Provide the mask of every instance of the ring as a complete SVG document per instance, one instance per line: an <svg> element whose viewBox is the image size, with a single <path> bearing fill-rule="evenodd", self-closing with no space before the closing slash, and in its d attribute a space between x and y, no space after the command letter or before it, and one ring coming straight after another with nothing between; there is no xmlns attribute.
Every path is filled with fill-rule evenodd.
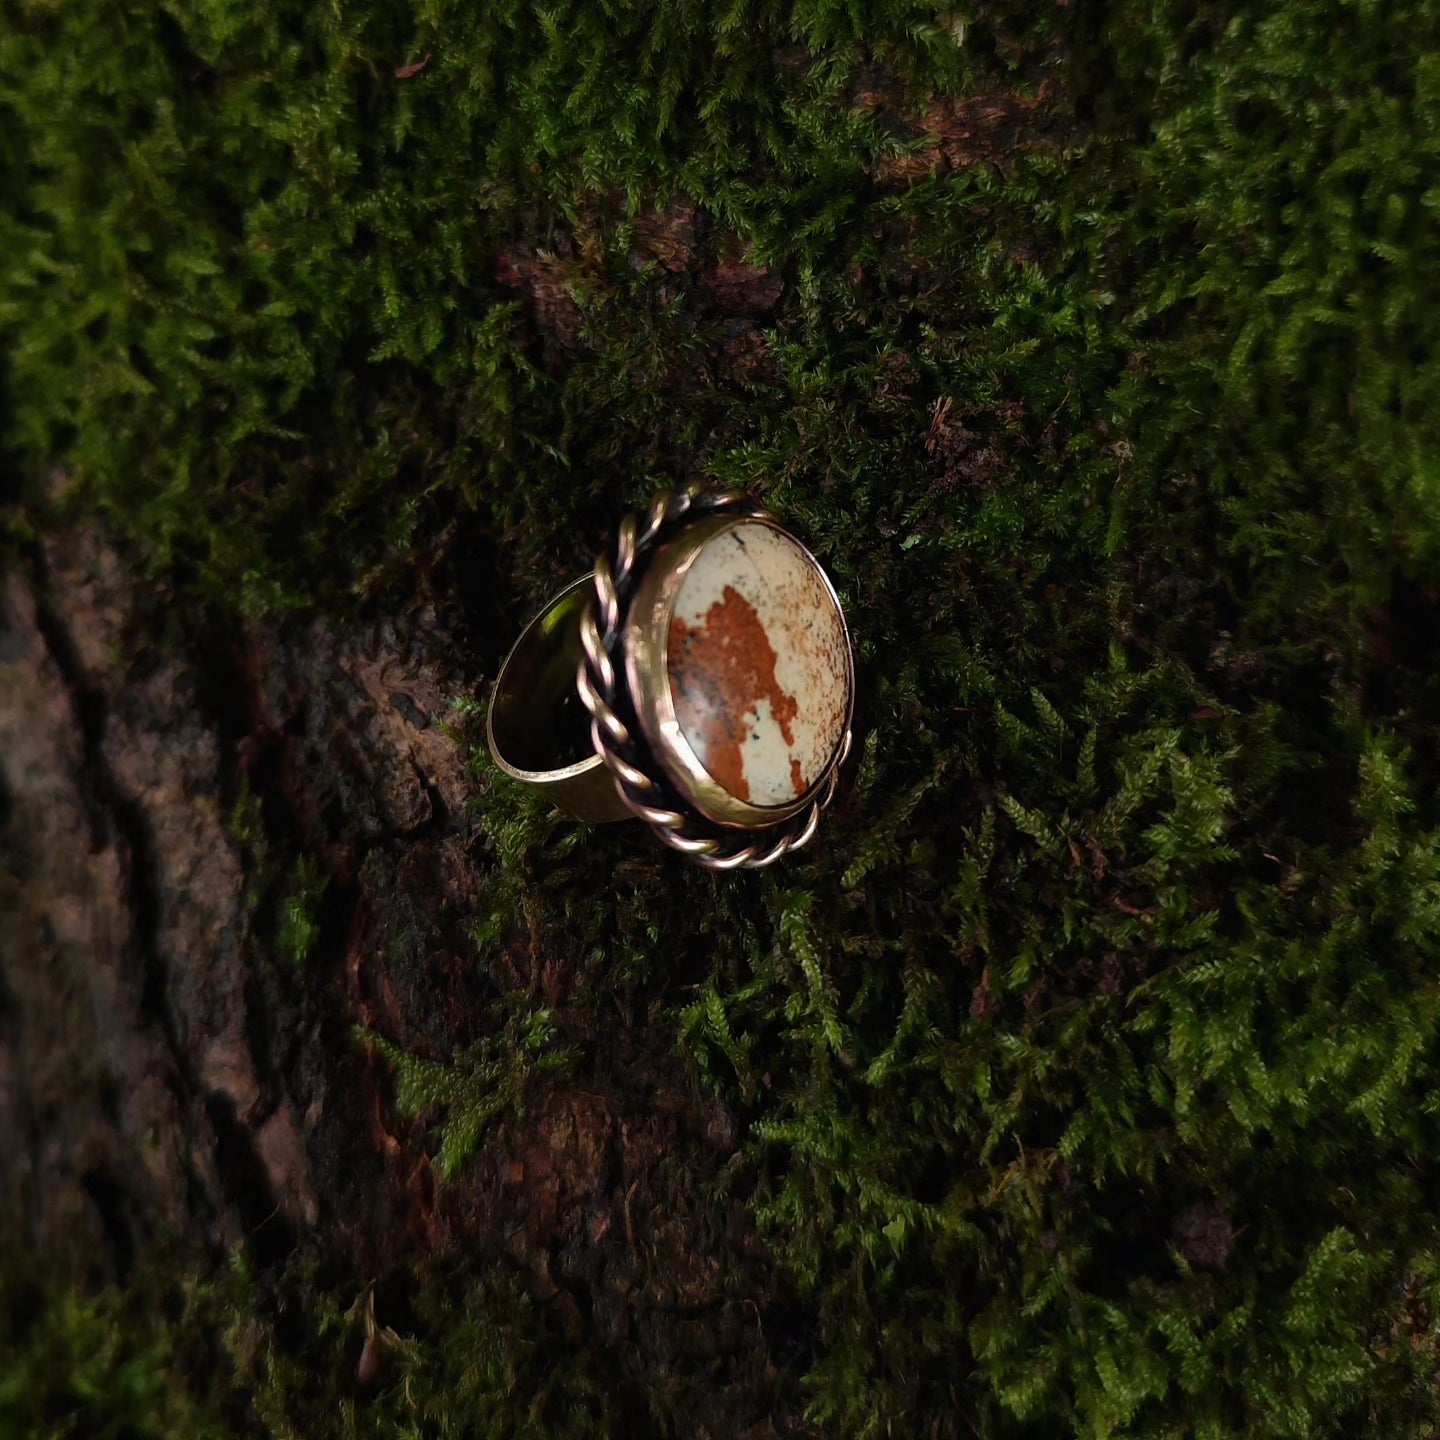
<svg viewBox="0 0 1440 1440"><path fill-rule="evenodd" d="M622 521L613 555L600 555L593 572L556 596L522 633L499 672L486 728L491 756L503 773L544 790L555 804L581 820L643 819L667 846L712 869L761 868L809 842L837 787L839 768L849 751L855 687L853 654L839 598L816 558L765 509L741 494L707 492L697 486L657 495L647 512Z"/></svg>

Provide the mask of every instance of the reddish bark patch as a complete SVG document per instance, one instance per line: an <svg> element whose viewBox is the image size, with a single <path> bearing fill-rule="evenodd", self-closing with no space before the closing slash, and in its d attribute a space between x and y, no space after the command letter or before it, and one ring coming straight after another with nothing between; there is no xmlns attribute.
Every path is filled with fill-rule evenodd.
<svg viewBox="0 0 1440 1440"><path fill-rule="evenodd" d="M883 156L874 170L875 178L882 182L910 183L946 171L984 165L1004 171L1016 156L1056 145L1055 126L1049 114L1057 98L1048 79L1032 98L996 89L961 98L949 97L932 101L918 121L907 122L911 139L926 141L921 147ZM884 95L869 89L857 97L861 109L885 112Z"/></svg>
<svg viewBox="0 0 1440 1440"><path fill-rule="evenodd" d="M1200 1200L1179 1213L1172 1222L1172 1237L1178 1250L1192 1267L1216 1273L1224 1273L1239 1233L1224 1210L1214 1200Z"/></svg>
<svg viewBox="0 0 1440 1440"><path fill-rule="evenodd" d="M736 590L728 585L699 626L693 628L677 617L671 624L667 658L672 694L682 729L702 735L701 757L709 773L729 793L747 802L751 796L744 770L744 745L751 735L747 717L766 699L788 745L794 743L792 723L798 712L798 702L781 688L775 675L776 654L755 608ZM792 775L799 763L792 761Z"/></svg>
<svg viewBox="0 0 1440 1440"><path fill-rule="evenodd" d="M704 272L701 277L702 282L710 291L719 307L732 313L759 315L773 311L783 294L783 279L767 265L755 265L739 261L722 261Z"/></svg>
<svg viewBox="0 0 1440 1440"><path fill-rule="evenodd" d="M502 254L496 264L497 280L510 287L528 293L532 299L537 327L565 349L574 349L578 345L583 316L570 291L568 283L571 267L566 261L541 251L529 256L520 253Z"/></svg>
<svg viewBox="0 0 1440 1440"><path fill-rule="evenodd" d="M991 490L1014 473L1018 453L1029 447L1024 428L1025 408L1017 402L1002 402L988 407L974 406L956 407L950 396L941 396L931 406L931 420L925 447L941 471L941 491L948 493L960 489Z"/></svg>
<svg viewBox="0 0 1440 1440"><path fill-rule="evenodd" d="M746 319L736 319L726 323L726 334L719 342L718 357L732 373L768 383L777 381L780 373L769 345L763 333Z"/></svg>
<svg viewBox="0 0 1440 1440"><path fill-rule="evenodd" d="M654 212L640 216L633 223L636 255L640 260L653 259L670 273L682 273L690 267L695 258L697 237L698 211L694 204L684 203L663 212Z"/></svg>

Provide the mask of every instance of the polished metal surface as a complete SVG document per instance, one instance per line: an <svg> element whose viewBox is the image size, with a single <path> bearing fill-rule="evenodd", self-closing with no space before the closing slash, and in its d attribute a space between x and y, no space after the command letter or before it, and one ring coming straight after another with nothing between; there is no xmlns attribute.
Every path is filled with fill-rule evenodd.
<svg viewBox="0 0 1440 1440"><path fill-rule="evenodd" d="M487 736L491 757L506 775L542 789L554 804L580 819L598 822L619 821L634 818L592 743L589 718L575 691L576 668L581 658L580 619L593 591L593 577L586 576L564 589L523 631L501 668L488 716Z"/></svg>

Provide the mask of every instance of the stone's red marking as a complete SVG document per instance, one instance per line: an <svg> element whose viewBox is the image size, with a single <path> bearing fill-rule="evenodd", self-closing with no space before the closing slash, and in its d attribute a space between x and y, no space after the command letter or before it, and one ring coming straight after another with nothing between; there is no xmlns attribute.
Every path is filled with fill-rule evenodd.
<svg viewBox="0 0 1440 1440"><path fill-rule="evenodd" d="M734 588L726 585L720 601L712 605L700 624L692 629L679 616L672 620L667 646L667 664L676 713L683 731L700 736L699 755L708 772L728 793L746 802L751 798L745 773L744 746L751 739L751 717L765 699L787 745L794 745L793 722L798 713L798 701L779 687L775 672L776 654L755 608ZM800 774L799 761L791 758L792 781ZM797 779L797 795L804 792Z"/></svg>
<svg viewBox="0 0 1440 1440"><path fill-rule="evenodd" d="M790 760L790 766L791 782L797 797L803 794L806 788L800 762L796 757L792 756Z"/></svg>

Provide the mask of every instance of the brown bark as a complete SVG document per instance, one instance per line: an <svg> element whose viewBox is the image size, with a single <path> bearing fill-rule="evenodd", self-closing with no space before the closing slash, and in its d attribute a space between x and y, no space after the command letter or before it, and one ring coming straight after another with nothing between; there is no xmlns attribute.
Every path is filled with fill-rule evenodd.
<svg viewBox="0 0 1440 1440"><path fill-rule="evenodd" d="M261 1270L319 1256L364 1281L451 1256L512 1268L575 1344L609 1351L620 1372L726 1435L795 1421L795 1371L771 1354L786 1347L777 1277L745 1207L713 1199L712 1183L737 1146L737 1120L687 1075L657 1004L629 1026L607 1025L588 1080L544 1081L521 1116L497 1125L459 1177L437 1184L426 1129L395 1111L390 1069L354 1038L363 1025L416 1054L439 1060L493 1028L496 999L509 982L563 1007L575 986L567 958L511 948L511 966L481 964L466 933L486 867L468 804L474 784L462 748L440 728L452 697L482 693L486 676L431 611L376 626L218 624L180 613L132 576L94 530L58 538L3 582L0 616L0 1139L0 1229L65 1266L72 1279L125 1278L139 1257L164 1256L198 1272L241 1246ZM280 953L274 919L288 861L317 856L327 878L314 950L297 966ZM244 839L231 815L245 796L264 822Z"/></svg>

